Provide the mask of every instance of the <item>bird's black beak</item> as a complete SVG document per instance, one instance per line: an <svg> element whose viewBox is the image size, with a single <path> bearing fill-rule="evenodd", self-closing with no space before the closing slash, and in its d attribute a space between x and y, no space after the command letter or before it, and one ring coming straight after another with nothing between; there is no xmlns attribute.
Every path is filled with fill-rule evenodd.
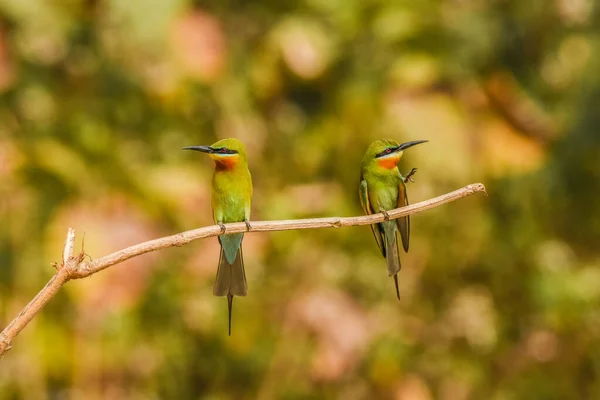
<svg viewBox="0 0 600 400"><path fill-rule="evenodd" d="M214 153L214 149L213 149L209 146L189 146L181 148L184 150L191 150L198 151L210 154L213 153Z"/></svg>
<svg viewBox="0 0 600 400"><path fill-rule="evenodd" d="M413 141L400 144L394 151L397 152L402 151L409 148L419 144L429 142L426 140L416 140L418 141Z"/></svg>

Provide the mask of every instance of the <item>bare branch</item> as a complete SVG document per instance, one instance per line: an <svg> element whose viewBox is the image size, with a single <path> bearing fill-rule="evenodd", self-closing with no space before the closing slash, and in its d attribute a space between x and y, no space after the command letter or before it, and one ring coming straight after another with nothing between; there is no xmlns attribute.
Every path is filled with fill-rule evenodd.
<svg viewBox="0 0 600 400"><path fill-rule="evenodd" d="M68 274L66 269L62 268L54 275L44 287L9 324L0 334L0 356L11 347L11 343L14 337L33 319L58 291L68 279Z"/></svg>
<svg viewBox="0 0 600 400"><path fill-rule="evenodd" d="M145 242L131 246L93 261L83 262L84 255L83 250L77 256L73 256L74 231L69 228L63 256L63 265L44 287L17 316L0 334L0 356L5 352L10 349L12 340L40 311L66 282L72 279L79 279L89 276L109 267L140 255L165 248L184 245L192 241L225 234L245 232L255 233L259 232L341 227L367 225L384 221L384 214L376 214L367 216L351 217L334 217L290 220L268 221L253 221L250 232L244 222L225 224L226 229L223 233L218 225L208 226ZM484 185L480 183L476 183L434 198L404 207L388 211L389 218L394 219L404 216L418 213L459 199L480 192L486 193Z"/></svg>
<svg viewBox="0 0 600 400"><path fill-rule="evenodd" d="M63 254L63 266L66 265L70 258L73 256L75 239L75 231L70 227L69 226L67 236L64 247Z"/></svg>

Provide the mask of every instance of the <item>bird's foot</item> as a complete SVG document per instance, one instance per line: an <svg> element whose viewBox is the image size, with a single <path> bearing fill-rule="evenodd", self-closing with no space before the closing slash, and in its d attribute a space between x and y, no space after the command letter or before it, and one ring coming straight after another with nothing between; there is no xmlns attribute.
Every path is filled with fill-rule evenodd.
<svg viewBox="0 0 600 400"><path fill-rule="evenodd" d="M417 168L412 168L411 170L404 179L404 181L405 183L409 181L413 183L414 183L414 179L413 181L412 176L417 172Z"/></svg>
<svg viewBox="0 0 600 400"><path fill-rule="evenodd" d="M252 230L252 227L249 221L245 220L244 221L248 232Z"/></svg>
<svg viewBox="0 0 600 400"><path fill-rule="evenodd" d="M226 232L226 228L224 224L221 222L218 223L218 224L221 230L220 234L224 234Z"/></svg>
<svg viewBox="0 0 600 400"><path fill-rule="evenodd" d="M381 210L381 212L384 216L384 219L386 222L390 220L390 217L386 210Z"/></svg>

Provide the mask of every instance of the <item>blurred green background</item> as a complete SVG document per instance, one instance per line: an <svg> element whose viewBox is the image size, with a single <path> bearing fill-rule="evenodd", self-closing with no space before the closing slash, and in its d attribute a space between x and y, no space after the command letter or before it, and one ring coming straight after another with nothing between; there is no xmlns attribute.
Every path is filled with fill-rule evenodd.
<svg viewBox="0 0 600 400"><path fill-rule="evenodd" d="M211 296L219 250L216 238L141 256L86 279L69 283L17 338L0 363L0 399L445 399L600 399L600 79L600 7L593 0L435 0L415 1L351 0L257 1L113 0L0 0L0 327L4 327L52 276L69 225L84 239L86 252L94 259L141 241L212 224L209 195L212 166L207 157L179 150L186 145L209 144L223 137L238 137L247 144L255 187L253 220L360 215L357 191L360 159L367 145L376 138L431 141L406 152L400 170L420 169L408 190L412 203L476 182L485 182L490 196L473 196L413 217L413 237L399 277L403 299L399 303L368 227L248 234L243 241L250 295L235 302L232 337L227 336L226 300Z"/></svg>

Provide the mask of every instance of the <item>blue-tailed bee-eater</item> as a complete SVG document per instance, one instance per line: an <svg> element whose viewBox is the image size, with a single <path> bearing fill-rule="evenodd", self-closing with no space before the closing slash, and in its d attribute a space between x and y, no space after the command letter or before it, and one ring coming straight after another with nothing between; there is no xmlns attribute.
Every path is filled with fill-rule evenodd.
<svg viewBox="0 0 600 400"><path fill-rule="evenodd" d="M404 178L400 172L397 165L401 158L404 150L418 144L428 142L424 140L414 141L401 144L390 140L377 140L370 144L363 157L361 164L361 172L359 193L361 204L365 214L383 213L387 219L383 222L371 225L372 232L379 247L387 262L387 268L389 276L393 276L396 288L397 297L400 299L397 275L401 268L398 246L398 231L406 253L409 248L410 224L410 217L406 216L390 221L386 211L409 205L406 190L406 184L417 170L413 168Z"/></svg>
<svg viewBox="0 0 600 400"><path fill-rule="evenodd" d="M251 202L253 190L245 148L242 142L237 139L230 138L218 141L210 146L189 146L182 149L204 152L215 162L215 167L212 182L211 199L214 222L220 225L224 231L224 223L245 222L248 230L251 229L250 220ZM242 245L243 233L219 235L221 250L216 279L213 290L214 296L227 296L228 302L228 317L229 335L231 335L231 320L233 296L247 296L247 284L244 267L242 251Z"/></svg>

